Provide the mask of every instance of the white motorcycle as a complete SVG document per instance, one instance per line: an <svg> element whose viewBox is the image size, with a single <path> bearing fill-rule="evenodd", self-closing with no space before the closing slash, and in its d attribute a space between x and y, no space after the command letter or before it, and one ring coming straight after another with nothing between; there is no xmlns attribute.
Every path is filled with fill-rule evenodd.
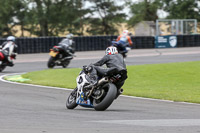
<svg viewBox="0 0 200 133"><path fill-rule="evenodd" d="M109 75L105 75L104 77L96 77L92 76L90 72L88 72L87 67L84 67L77 78L76 77L77 86L70 94L67 99L66 103L66 107L69 109L73 109L79 105L83 107L86 107L93 108L98 111L103 111L107 109L117 97L121 94L123 90L119 88L117 88L116 83L119 82L121 81L119 80L124 80L123 75L126 75L127 71L126 70L120 71L116 73L116 69L111 72L109 72ZM96 78L100 79L97 82ZM91 70L95 71L97 70L93 69ZM127 78L126 76L125 80Z"/></svg>

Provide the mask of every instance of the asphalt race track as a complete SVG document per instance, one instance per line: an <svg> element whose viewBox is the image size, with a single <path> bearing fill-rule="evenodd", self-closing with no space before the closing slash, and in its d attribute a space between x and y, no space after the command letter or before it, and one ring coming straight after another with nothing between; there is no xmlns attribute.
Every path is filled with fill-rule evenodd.
<svg viewBox="0 0 200 133"><path fill-rule="evenodd" d="M139 133L200 133L200 104L195 104L166 101L141 98L121 96L105 111L95 111L94 109L78 107L73 110L66 109L65 105L66 99L70 91L62 89L56 89L45 87L32 86L9 83L0 81L0 133L79 133ZM160 63L180 62L191 61L200 61L200 47L196 47L194 48L157 49L139 50L134 50L130 51L127 59L126 60L127 65L151 64ZM46 63L49 57L48 54L27 54L25 55L18 55L17 59L15 62L15 67L7 68L0 74L0 76L8 74L27 72L47 69ZM69 66L70 68L77 67L81 67L86 64L93 63L102 57L105 51L94 51L92 52L77 52L75 57Z"/></svg>

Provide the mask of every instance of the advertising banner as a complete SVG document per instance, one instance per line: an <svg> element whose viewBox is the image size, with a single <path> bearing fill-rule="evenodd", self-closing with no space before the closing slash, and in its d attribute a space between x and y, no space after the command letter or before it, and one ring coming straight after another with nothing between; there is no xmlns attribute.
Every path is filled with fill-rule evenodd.
<svg viewBox="0 0 200 133"><path fill-rule="evenodd" d="M173 35L169 35L167 36L156 36L155 39L155 47L158 48L173 48L177 46L177 37Z"/></svg>

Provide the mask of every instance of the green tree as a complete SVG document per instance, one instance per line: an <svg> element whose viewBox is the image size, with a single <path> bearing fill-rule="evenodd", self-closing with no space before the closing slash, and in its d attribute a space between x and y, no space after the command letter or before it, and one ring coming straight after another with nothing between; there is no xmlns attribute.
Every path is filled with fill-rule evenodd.
<svg viewBox="0 0 200 133"><path fill-rule="evenodd" d="M123 6L119 6L115 4L114 0L88 0L94 5L90 8L92 11L92 15L91 15L89 20L88 21L90 25L90 28L87 30L90 34L95 35L112 35L118 32L116 26L115 28L115 24L118 24L124 21L126 16L125 14L120 12L122 9L123 11ZM93 17L96 16L98 17Z"/></svg>
<svg viewBox="0 0 200 133"><path fill-rule="evenodd" d="M87 14L88 10L82 9L83 3L83 1L79 0L26 0L29 7L27 11L26 18L26 23L27 25L26 30L27 30L33 34L39 36L56 36L67 31L70 32L77 34L83 34L82 28L83 24L84 15Z"/></svg>
<svg viewBox="0 0 200 133"><path fill-rule="evenodd" d="M171 0L163 0L163 9L170 14L166 17L169 19L196 19L200 20L200 11L198 5L198 1L200 0L175 0L177 1Z"/></svg>
<svg viewBox="0 0 200 133"><path fill-rule="evenodd" d="M130 1L127 2L128 7L129 5L131 15L132 15L129 20L128 23L131 26L133 26L142 21L157 21L155 20L159 18L158 17L157 13L158 9L160 9L162 4L160 0L152 0L154 1L149 0L145 0L143 1L139 1L141 2L134 3Z"/></svg>
<svg viewBox="0 0 200 133"><path fill-rule="evenodd" d="M0 36L4 36L3 37L14 34L16 31L15 32L12 28L17 25L21 25L20 24L22 21L17 18L21 15L22 15L22 13L24 9L24 4L19 0L0 0Z"/></svg>
<svg viewBox="0 0 200 133"><path fill-rule="evenodd" d="M90 9L82 8L85 6L86 2L86 0L71 0L74 1L74 8L72 8L71 15L76 17L72 20L74 21L70 21L70 27L72 28L69 28L69 31L72 33L79 35L84 35L84 28L87 24L88 17L87 16L88 13L91 13L91 10Z"/></svg>

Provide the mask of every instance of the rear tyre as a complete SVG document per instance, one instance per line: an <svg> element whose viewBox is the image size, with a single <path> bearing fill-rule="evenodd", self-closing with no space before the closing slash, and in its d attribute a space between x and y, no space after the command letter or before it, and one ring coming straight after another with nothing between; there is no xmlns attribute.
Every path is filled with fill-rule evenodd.
<svg viewBox="0 0 200 133"><path fill-rule="evenodd" d="M68 98L67 97L66 106L68 109L73 109L77 107L78 104L76 103L77 89L76 87L70 94Z"/></svg>
<svg viewBox="0 0 200 133"><path fill-rule="evenodd" d="M66 61L65 61L62 66L64 68L65 68L69 65L70 61L70 60Z"/></svg>
<svg viewBox="0 0 200 133"><path fill-rule="evenodd" d="M124 53L122 54L123 58L126 58L127 57L126 53Z"/></svg>
<svg viewBox="0 0 200 133"><path fill-rule="evenodd" d="M47 64L48 68L53 68L55 65L55 58L54 57L50 57Z"/></svg>
<svg viewBox="0 0 200 133"><path fill-rule="evenodd" d="M1 72L7 67L5 65L0 65L0 72Z"/></svg>
<svg viewBox="0 0 200 133"><path fill-rule="evenodd" d="M97 100L98 99L94 99L93 102L94 109L98 111L103 111L105 110L111 105L115 98L117 94L117 89L115 85L111 83L108 83L106 84L101 88L104 89L104 93L102 97Z"/></svg>

